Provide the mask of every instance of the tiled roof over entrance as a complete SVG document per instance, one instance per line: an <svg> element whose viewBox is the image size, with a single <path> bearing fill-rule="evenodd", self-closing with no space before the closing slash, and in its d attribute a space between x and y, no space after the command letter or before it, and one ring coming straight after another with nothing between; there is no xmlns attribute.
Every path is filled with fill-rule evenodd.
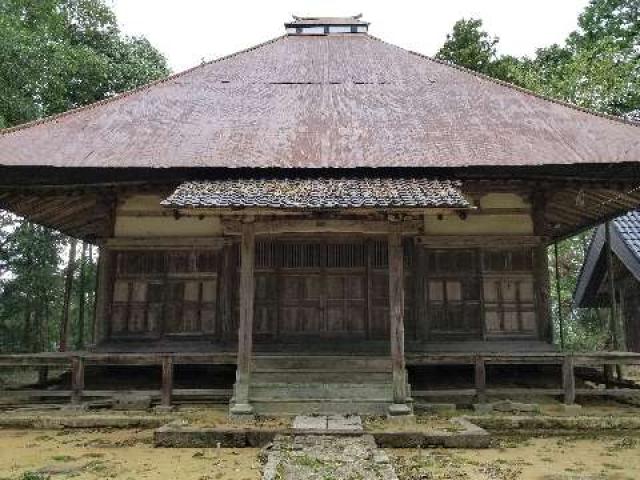
<svg viewBox="0 0 640 480"><path fill-rule="evenodd" d="M227 207L309 208L410 207L435 208L468 208L470 205L460 191L458 182L412 178L358 178L346 179L315 178L311 179L252 179L186 182L180 185L171 196L162 202L164 206L180 208L187 207L206 208Z"/></svg>

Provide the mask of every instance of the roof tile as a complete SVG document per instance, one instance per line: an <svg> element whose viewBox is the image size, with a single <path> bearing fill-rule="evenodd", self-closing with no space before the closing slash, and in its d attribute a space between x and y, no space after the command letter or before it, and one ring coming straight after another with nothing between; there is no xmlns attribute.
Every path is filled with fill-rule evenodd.
<svg viewBox="0 0 640 480"><path fill-rule="evenodd" d="M200 208L233 207L309 208L412 207L435 208L467 208L471 206L459 189L460 183L455 181L412 178L342 178L286 179L267 178L263 179L246 179L184 182L162 204L168 207L189 207Z"/></svg>

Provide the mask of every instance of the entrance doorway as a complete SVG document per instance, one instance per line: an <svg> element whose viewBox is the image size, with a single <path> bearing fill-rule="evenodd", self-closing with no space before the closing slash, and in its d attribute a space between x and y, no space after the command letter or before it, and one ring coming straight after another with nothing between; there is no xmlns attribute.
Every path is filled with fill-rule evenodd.
<svg viewBox="0 0 640 480"><path fill-rule="evenodd" d="M387 244L385 239L373 238L277 238L261 239L256 242L256 286L254 332L256 340L280 341L285 343L315 339L388 339L388 283Z"/></svg>

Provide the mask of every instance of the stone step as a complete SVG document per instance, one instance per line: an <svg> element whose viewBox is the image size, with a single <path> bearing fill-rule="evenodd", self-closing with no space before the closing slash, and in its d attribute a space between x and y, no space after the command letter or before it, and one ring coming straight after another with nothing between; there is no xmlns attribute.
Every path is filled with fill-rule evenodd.
<svg viewBox="0 0 640 480"><path fill-rule="evenodd" d="M367 400L373 398L392 399L392 383L368 384L338 383L258 383L253 382L250 388L250 399L252 402L254 398L271 399L286 399L295 400L312 398L317 399L335 400L352 399Z"/></svg>

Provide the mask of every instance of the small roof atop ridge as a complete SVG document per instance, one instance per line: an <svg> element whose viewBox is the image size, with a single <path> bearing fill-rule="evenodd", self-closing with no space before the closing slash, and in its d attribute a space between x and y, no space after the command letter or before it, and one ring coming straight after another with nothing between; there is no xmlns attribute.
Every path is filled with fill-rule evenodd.
<svg viewBox="0 0 640 480"><path fill-rule="evenodd" d="M344 17L305 17L293 15L292 14L293 20L285 23L286 27L293 26L291 27L308 25L321 26L326 26L363 25L368 26L370 22L362 21L362 14L357 15Z"/></svg>

